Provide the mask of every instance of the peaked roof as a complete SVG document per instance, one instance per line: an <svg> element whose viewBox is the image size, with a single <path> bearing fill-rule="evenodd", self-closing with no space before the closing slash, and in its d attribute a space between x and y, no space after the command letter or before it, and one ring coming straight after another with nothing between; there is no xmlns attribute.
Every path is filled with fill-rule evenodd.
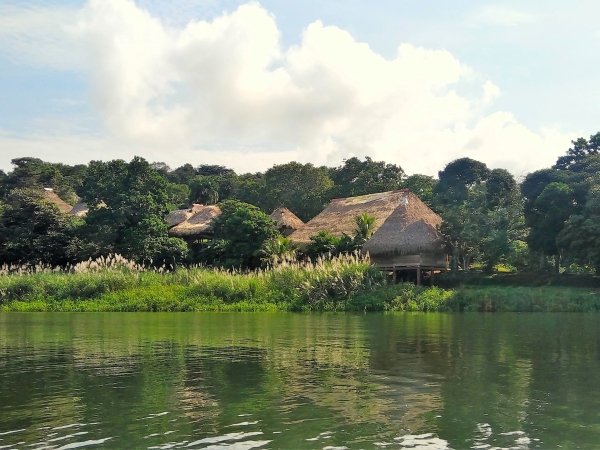
<svg viewBox="0 0 600 450"><path fill-rule="evenodd" d="M214 218L220 215L221 211L219 207L215 205L194 205L191 209L192 215L169 230L170 235L179 237L192 236L197 236L205 234L210 231Z"/></svg>
<svg viewBox="0 0 600 450"><path fill-rule="evenodd" d="M375 218L374 233L369 241L364 245L363 249L372 255L388 253L409 254L416 254L424 252L442 252L442 238L437 228L442 222L441 217L434 212L413 193L409 190L405 189L354 197L333 199L324 211L307 223L304 227L290 235L290 239L300 244L306 244L310 242L310 237L321 231L326 230L337 236L345 234L352 236L355 232L355 217L366 212Z"/></svg>
<svg viewBox="0 0 600 450"><path fill-rule="evenodd" d="M43 197L48 201L53 204L63 213L67 213L71 211L72 206L68 204L63 200L55 193L53 189L49 188L43 188Z"/></svg>
<svg viewBox="0 0 600 450"><path fill-rule="evenodd" d="M280 207L271 212L270 217L276 222L278 229L285 228L292 230L297 230L304 226L304 222L288 209L284 207Z"/></svg>
<svg viewBox="0 0 600 450"><path fill-rule="evenodd" d="M165 219L168 227L172 227L178 225L183 222L189 219L199 212L200 212L204 205L198 204L193 204L191 208L184 209L172 211L167 215Z"/></svg>

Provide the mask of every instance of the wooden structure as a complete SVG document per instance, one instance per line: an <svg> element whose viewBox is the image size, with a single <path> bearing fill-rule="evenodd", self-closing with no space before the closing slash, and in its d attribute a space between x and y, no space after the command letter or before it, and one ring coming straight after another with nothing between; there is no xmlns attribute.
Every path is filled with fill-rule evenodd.
<svg viewBox="0 0 600 450"><path fill-rule="evenodd" d="M290 235L290 239L301 246L309 244L311 237L324 230L328 231L337 236L345 234L351 236L355 234L355 219L358 215L366 213L375 218L373 234L363 247L363 252L368 253L373 263L382 270L391 274L394 280L401 278L412 280L420 284L423 278L423 271L431 277L436 273L448 269L448 257L439 228L442 222L441 217L434 212L413 193L406 189L354 197L334 199L325 209L302 228Z"/></svg>
<svg viewBox="0 0 600 450"><path fill-rule="evenodd" d="M282 235L287 237L304 226L304 222L288 209L284 207L279 207L272 212L270 216L276 223L279 231Z"/></svg>

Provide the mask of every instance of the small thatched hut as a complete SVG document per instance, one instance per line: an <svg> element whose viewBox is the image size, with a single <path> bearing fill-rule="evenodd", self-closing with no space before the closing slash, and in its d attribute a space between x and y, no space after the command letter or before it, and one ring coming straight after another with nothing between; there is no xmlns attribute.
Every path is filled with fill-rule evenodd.
<svg viewBox="0 0 600 450"><path fill-rule="evenodd" d="M393 271L395 277L399 270L417 269L417 281L420 281L421 269L433 271L447 269L448 261L443 240L438 228L442 221L441 217L434 212L413 193L406 189L355 197L335 199L331 201L327 208L297 231L290 235L290 239L301 246L309 243L311 236L316 235L319 231L326 230L337 236L345 234L352 236L355 232L355 218L361 214L366 213L376 218L372 237L364 244L363 251L369 253L372 261L383 270Z"/></svg>
<svg viewBox="0 0 600 450"><path fill-rule="evenodd" d="M67 203L63 200L56 194L52 188L43 188L43 195L45 199L54 205L63 213L68 213L73 207Z"/></svg>
<svg viewBox="0 0 600 450"><path fill-rule="evenodd" d="M175 220L184 219L169 230L169 234L173 236L189 239L200 239L208 237L212 234L212 223L215 218L221 214L220 208L215 205L194 205L190 210L176 211L172 213L167 217L167 221L173 223Z"/></svg>
<svg viewBox="0 0 600 450"><path fill-rule="evenodd" d="M288 209L284 207L279 207L272 212L270 216L276 223L279 231L282 235L287 236L298 230L304 226L304 222Z"/></svg>

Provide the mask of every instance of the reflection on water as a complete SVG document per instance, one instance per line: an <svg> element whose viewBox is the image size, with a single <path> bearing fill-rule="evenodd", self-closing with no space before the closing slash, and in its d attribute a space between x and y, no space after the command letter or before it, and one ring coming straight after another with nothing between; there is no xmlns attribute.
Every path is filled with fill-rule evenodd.
<svg viewBox="0 0 600 450"><path fill-rule="evenodd" d="M374 448L448 449L477 448L594 448L600 440L600 351L600 316L572 314L500 315L391 314L387 315L198 314L139 314L0 314L0 449L148 448L152 449L279 448L309 449Z"/></svg>

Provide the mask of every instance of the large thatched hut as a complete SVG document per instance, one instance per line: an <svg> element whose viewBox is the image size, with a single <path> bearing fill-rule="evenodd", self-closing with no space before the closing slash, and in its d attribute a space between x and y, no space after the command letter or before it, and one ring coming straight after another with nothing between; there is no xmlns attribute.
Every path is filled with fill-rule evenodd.
<svg viewBox="0 0 600 450"><path fill-rule="evenodd" d="M372 261L383 270L392 272L395 278L400 271L416 271L416 279L420 282L421 270L433 271L444 270L448 267L448 259L443 240L438 228L442 222L441 217L434 212L413 193L406 189L355 197L333 199L327 208L297 231L290 235L290 239L301 246L309 243L311 237L324 230L328 231L337 236L345 234L352 236L355 232L355 218L361 214L367 213L375 218L372 237L364 244L363 251L369 253Z"/></svg>
<svg viewBox="0 0 600 450"><path fill-rule="evenodd" d="M288 209L284 207L279 207L272 212L270 216L276 223L277 227L279 231L282 235L287 236L298 230L304 226L304 222Z"/></svg>
<svg viewBox="0 0 600 450"><path fill-rule="evenodd" d="M167 222L171 227L168 233L172 236L183 238L189 240L197 240L207 238L212 235L212 223L215 218L221 214L220 208L215 205L200 205L196 204L191 208L187 210L181 210L170 213L166 218Z"/></svg>

